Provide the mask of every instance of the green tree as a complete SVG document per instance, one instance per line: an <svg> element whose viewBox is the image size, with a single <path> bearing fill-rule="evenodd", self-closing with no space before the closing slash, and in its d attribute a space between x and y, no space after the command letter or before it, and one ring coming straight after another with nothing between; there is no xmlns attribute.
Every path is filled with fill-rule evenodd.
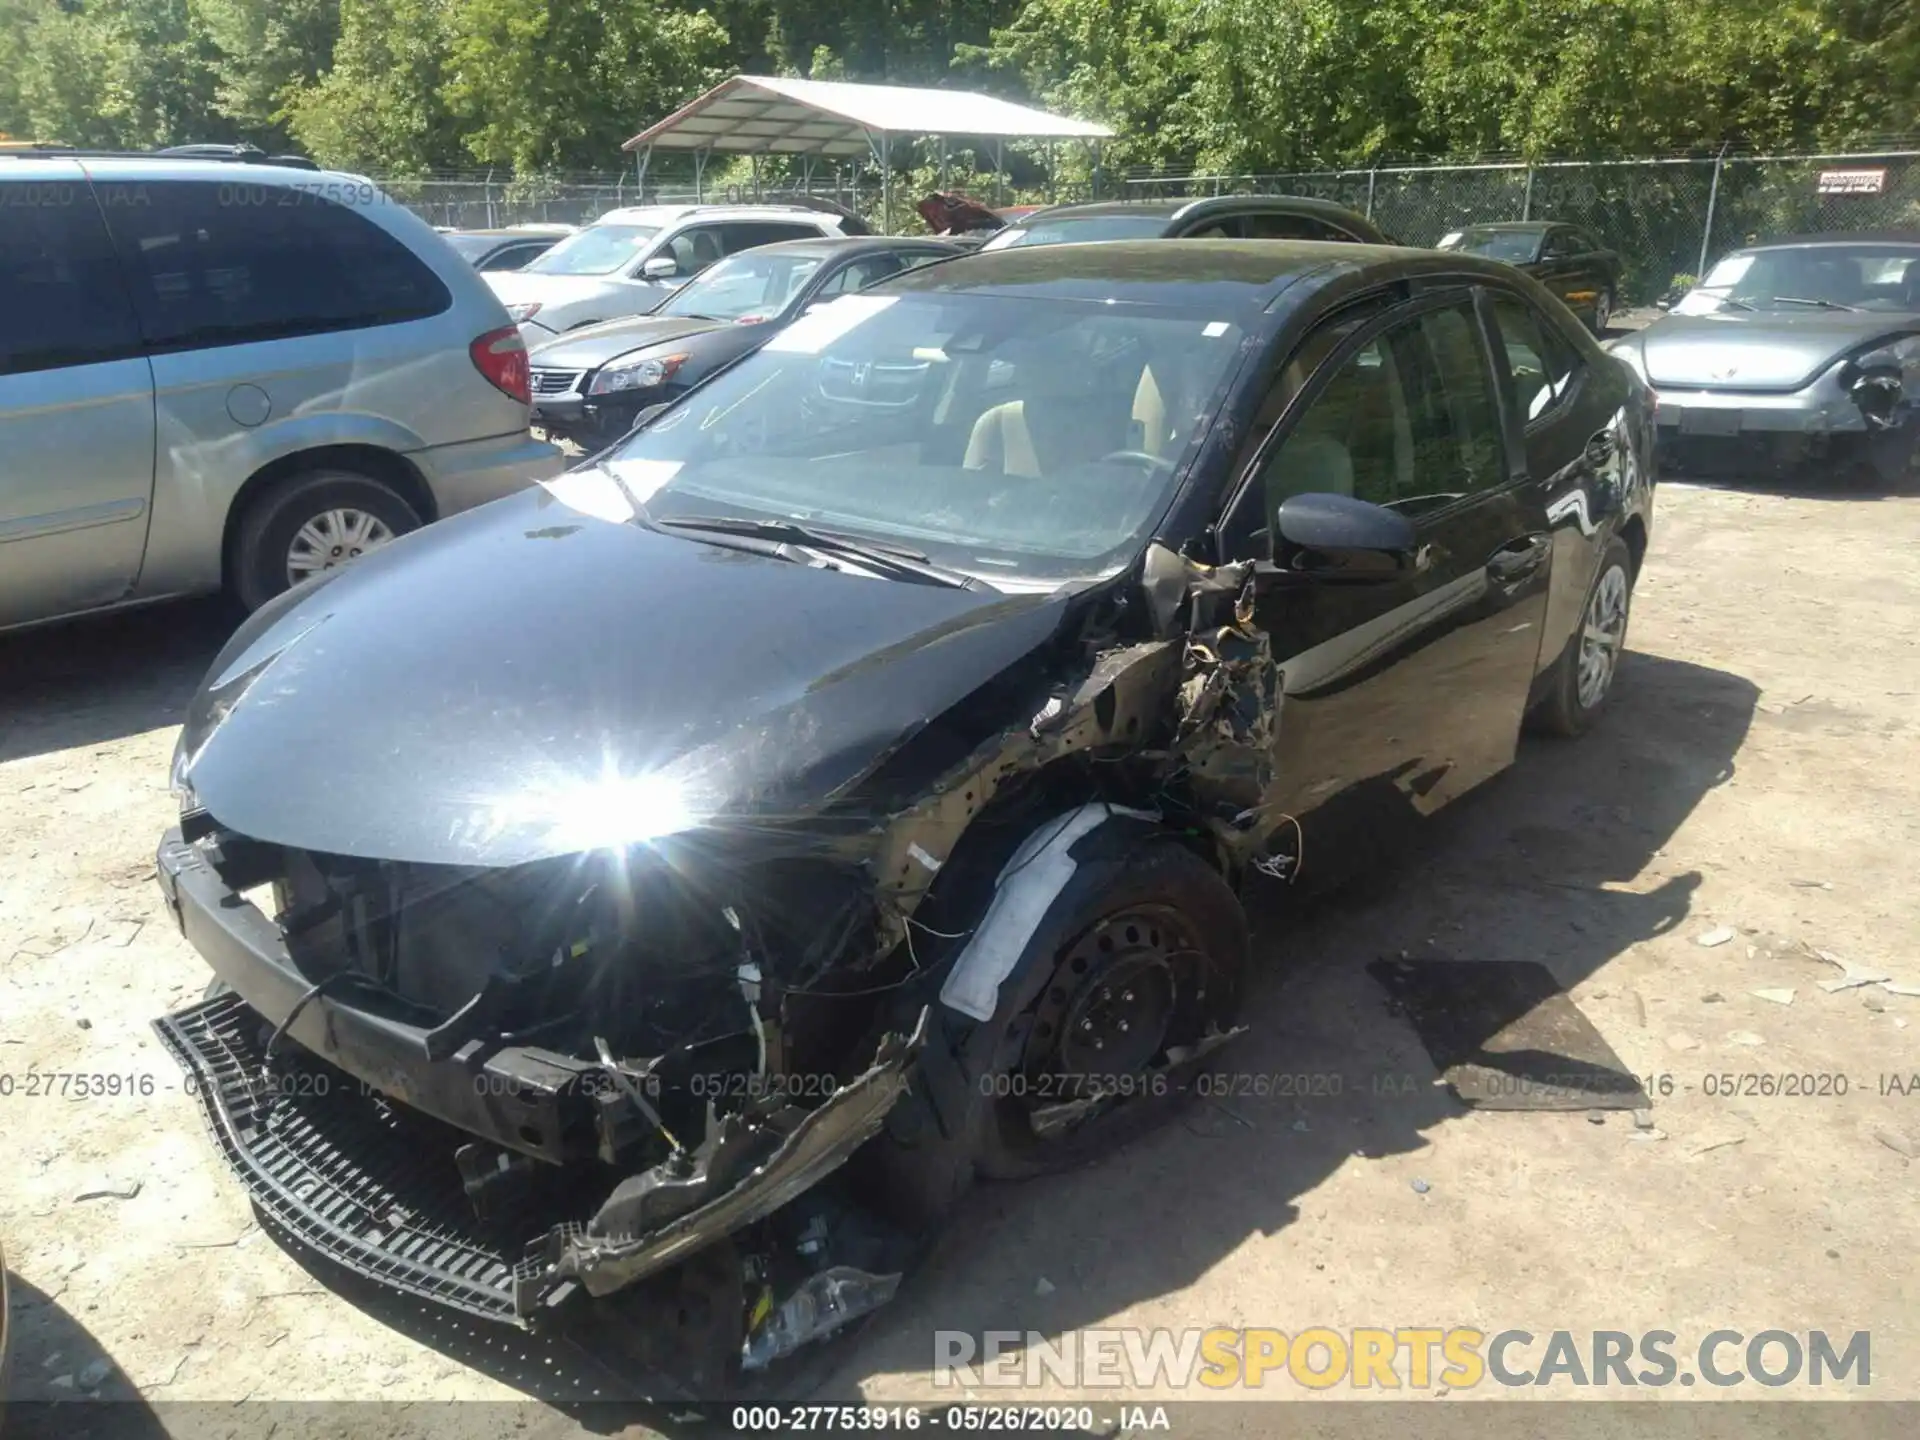
<svg viewBox="0 0 1920 1440"><path fill-rule="evenodd" d="M191 17L215 51L216 101L220 112L246 131L279 144L285 139L286 105L301 90L311 86L330 69L341 24L339 0L188 0Z"/></svg>
<svg viewBox="0 0 1920 1440"><path fill-rule="evenodd" d="M463 145L472 159L528 170L606 167L618 159L620 142L723 77L728 37L707 12L678 10L640 0L461 0L452 13L449 36L446 100L462 128Z"/></svg>
<svg viewBox="0 0 1920 1440"><path fill-rule="evenodd" d="M317 82L293 92L284 106L292 135L314 158L330 166L402 175L455 165L465 158L457 124L445 101L450 40L449 0L340 0L340 33L333 50L332 66Z"/></svg>

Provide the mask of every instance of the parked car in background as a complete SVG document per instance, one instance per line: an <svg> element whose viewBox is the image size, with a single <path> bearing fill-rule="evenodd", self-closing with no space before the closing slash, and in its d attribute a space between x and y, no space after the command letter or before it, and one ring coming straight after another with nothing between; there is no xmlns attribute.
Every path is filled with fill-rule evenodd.
<svg viewBox="0 0 1920 1440"><path fill-rule="evenodd" d="M740 253L714 265L674 293L649 315L607 322L568 333L534 349L530 354L535 425L596 451L626 433L641 410L675 398L727 364L759 347L808 310L912 267L964 253L964 246L933 238L843 237L784 242Z"/></svg>
<svg viewBox="0 0 1920 1440"><path fill-rule="evenodd" d="M66 156L0 155L0 628L225 586L249 608L425 523L517 489L561 467L558 449L530 436L525 347L485 282L419 219L360 176L151 156Z"/></svg>
<svg viewBox="0 0 1920 1440"><path fill-rule="evenodd" d="M1621 269L1620 258L1582 227L1555 221L1521 221L1472 225L1441 237L1438 249L1477 255L1511 264L1536 278L1586 322L1596 336L1604 336L1618 303Z"/></svg>
<svg viewBox="0 0 1920 1440"><path fill-rule="evenodd" d="M173 771L182 818L156 856L165 905L226 988L157 1022L240 1183L273 1224L386 1289L504 1327L579 1323L658 1363L693 1396L719 1395L738 1368L881 1305L973 1183L1082 1166L1166 1118L1235 1033L1254 958L1236 883L1252 872L1331 885L1514 761L1525 715L1576 733L1603 716L1651 523L1650 396L1533 281L1476 258L1345 245L1156 241L982 252L911 270L807 314L599 459L304 590L234 635L188 708Z"/></svg>
<svg viewBox="0 0 1920 1440"><path fill-rule="evenodd" d="M567 236L577 232L578 227L567 225L526 225L498 229L442 230L450 246L476 269L482 273L519 270Z"/></svg>
<svg viewBox="0 0 1920 1440"><path fill-rule="evenodd" d="M486 277L531 348L559 333L609 319L648 313L678 286L726 256L763 245L789 240L866 233L864 223L835 209L787 204L731 206L644 206L610 211L518 270Z"/></svg>
<svg viewBox="0 0 1920 1440"><path fill-rule="evenodd" d="M1657 391L1663 466L1710 474L1784 474L1816 463L1891 484L1911 476L1920 433L1920 230L1784 237L1727 254L1666 316L1608 347Z"/></svg>
<svg viewBox="0 0 1920 1440"><path fill-rule="evenodd" d="M1238 195L1190 199L1082 203L1041 208L995 232L981 248L988 251L1027 245L1156 238L1297 239L1392 244L1397 243L1363 215L1338 204L1309 197Z"/></svg>

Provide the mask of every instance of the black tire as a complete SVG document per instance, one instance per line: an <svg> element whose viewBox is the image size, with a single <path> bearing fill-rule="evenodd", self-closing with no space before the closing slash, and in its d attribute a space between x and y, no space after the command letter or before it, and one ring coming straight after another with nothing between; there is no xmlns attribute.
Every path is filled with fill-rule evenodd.
<svg viewBox="0 0 1920 1440"><path fill-rule="evenodd" d="M1616 302L1612 288L1603 288L1596 298L1594 310L1590 323L1592 331L1597 338L1604 338L1608 330Z"/></svg>
<svg viewBox="0 0 1920 1440"><path fill-rule="evenodd" d="M1035 1063L1052 1045L1065 1050L1069 1019L1084 1014L1099 980L1121 974L1120 964L1151 968L1157 955L1178 954L1180 965L1165 964L1174 1001L1161 1007L1166 1023L1144 1017L1130 1056L1114 1054L1113 1075L1161 1071L1167 1045L1190 1044L1210 1026L1229 1029L1244 994L1250 947L1246 916L1234 892L1210 864L1153 825L1128 820L1110 823L1076 844L1076 870L1016 959L993 1019L978 1024L941 1014L955 1048L959 1072L944 1079L919 1073L866 1156L873 1189L889 1218L923 1234L944 1219L977 1177L1018 1180L1089 1163L1165 1122L1186 1099L1188 1075L1178 1068L1164 1084L1106 1104L1061 1133L1036 1134L1034 1113L1062 1100L1085 1098L1086 1066L1070 1072ZM1099 943L1113 926L1138 928L1133 940L1115 930L1110 948Z"/></svg>
<svg viewBox="0 0 1920 1440"><path fill-rule="evenodd" d="M1617 537L1609 542L1583 601L1574 633L1552 669L1549 687L1529 718L1540 733L1573 738L1585 733L1596 723L1614 692L1620 655L1624 650L1635 573L1631 553L1623 540ZM1611 665L1597 694L1582 697L1581 672L1583 640L1599 594L1617 571L1625 591Z"/></svg>
<svg viewBox="0 0 1920 1440"><path fill-rule="evenodd" d="M232 589L242 606L250 613L291 587L288 566L290 548L303 528L334 510L358 511L378 521L393 538L418 528L423 521L414 508L387 484L357 472L335 469L315 469L290 476L254 499L242 519L236 539L231 578Z"/></svg>

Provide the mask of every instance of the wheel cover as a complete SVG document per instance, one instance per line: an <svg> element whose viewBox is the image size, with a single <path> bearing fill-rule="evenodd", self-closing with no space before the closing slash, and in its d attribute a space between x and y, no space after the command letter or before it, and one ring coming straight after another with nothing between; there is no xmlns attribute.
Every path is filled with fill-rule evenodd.
<svg viewBox="0 0 1920 1440"><path fill-rule="evenodd" d="M1604 291L1596 300L1595 327L1597 331L1604 331L1609 323L1611 311L1611 299Z"/></svg>
<svg viewBox="0 0 1920 1440"><path fill-rule="evenodd" d="M296 584L315 574L350 562L366 552L395 538L392 529L376 515L356 508L340 507L319 513L302 525L290 542L286 558L286 572L289 585Z"/></svg>
<svg viewBox="0 0 1920 1440"><path fill-rule="evenodd" d="M1619 564L1608 566L1596 586L1583 619L1577 678L1577 697L1582 709L1591 709L1603 700L1613 680L1627 625L1629 590L1626 573Z"/></svg>

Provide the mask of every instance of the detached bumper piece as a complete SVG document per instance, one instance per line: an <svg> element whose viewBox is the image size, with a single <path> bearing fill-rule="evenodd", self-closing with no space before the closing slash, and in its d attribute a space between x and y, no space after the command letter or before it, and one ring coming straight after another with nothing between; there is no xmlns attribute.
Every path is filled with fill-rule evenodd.
<svg viewBox="0 0 1920 1440"><path fill-rule="evenodd" d="M344 1268L389 1287L490 1320L515 1324L512 1253L492 1235L513 1233L508 1216L482 1230L452 1157L466 1137L437 1121L399 1109L343 1072L302 1053L263 1079L268 1026L237 996L226 995L183 1009L154 1022L162 1041L189 1076L213 1138L258 1205L279 1225ZM522 1237L550 1227L550 1217L519 1230Z"/></svg>

